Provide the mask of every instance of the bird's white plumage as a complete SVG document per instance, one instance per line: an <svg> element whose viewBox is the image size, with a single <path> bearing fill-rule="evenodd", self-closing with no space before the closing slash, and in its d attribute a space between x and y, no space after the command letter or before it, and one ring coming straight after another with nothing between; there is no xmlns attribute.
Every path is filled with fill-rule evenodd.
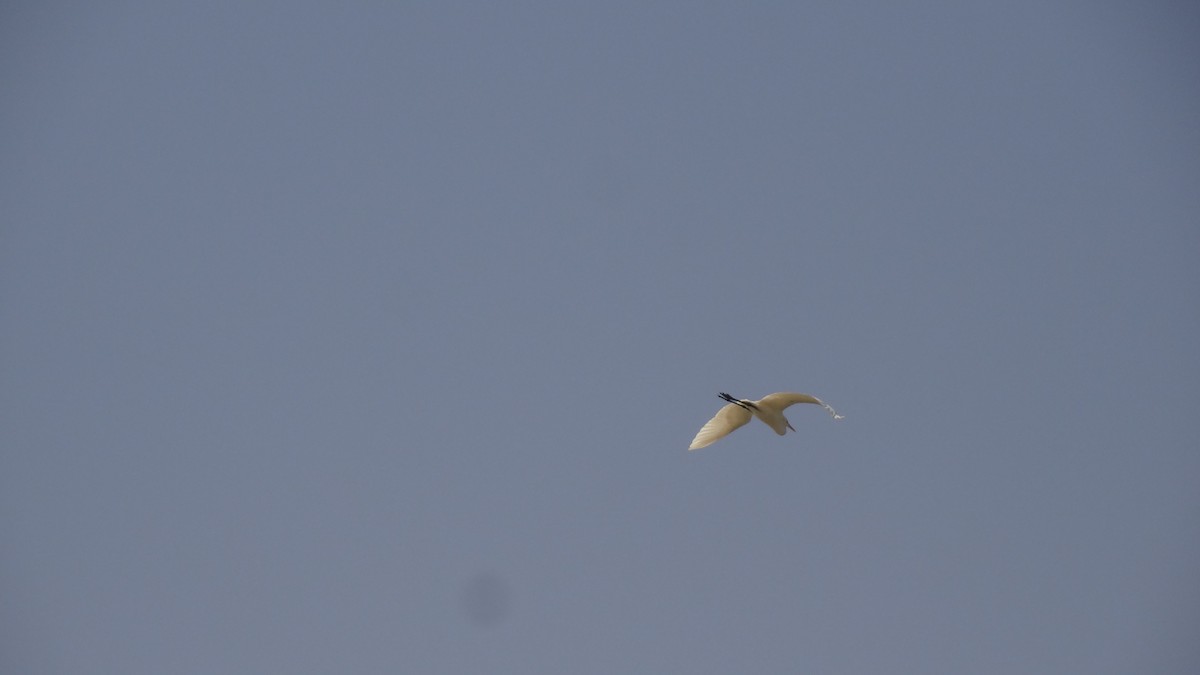
<svg viewBox="0 0 1200 675"><path fill-rule="evenodd" d="M749 422L751 416L756 416L780 435L784 435L791 426L782 411L796 403L809 403L818 405L825 409L836 419L842 419L840 415L831 407L819 399L808 394L789 392L776 392L757 401L734 399L724 394L721 397L732 401L718 411L716 415L703 426L690 445L689 450L695 450L708 446Z"/></svg>
<svg viewBox="0 0 1200 675"><path fill-rule="evenodd" d="M702 427L690 445L689 450L695 450L705 447L722 438L738 428L748 423L752 416L751 412L736 404L730 403L720 409L715 416Z"/></svg>

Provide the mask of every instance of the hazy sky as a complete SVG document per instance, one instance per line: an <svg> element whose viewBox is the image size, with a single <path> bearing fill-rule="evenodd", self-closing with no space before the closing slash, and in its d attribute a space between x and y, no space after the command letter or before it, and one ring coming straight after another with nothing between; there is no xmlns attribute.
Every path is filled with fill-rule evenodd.
<svg viewBox="0 0 1200 675"><path fill-rule="evenodd" d="M0 672L17 674L104 673L1185 673L1200 669L1200 10L1186 2L363 2L9 2L0 13ZM685 448L727 392L750 399L785 389L820 395L847 417L836 422L814 405L788 411L797 432L780 438L758 422L697 453Z"/></svg>

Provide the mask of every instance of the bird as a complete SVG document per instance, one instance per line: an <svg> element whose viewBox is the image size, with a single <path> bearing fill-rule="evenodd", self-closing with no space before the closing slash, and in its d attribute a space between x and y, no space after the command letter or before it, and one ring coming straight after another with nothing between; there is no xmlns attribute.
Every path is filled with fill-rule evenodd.
<svg viewBox="0 0 1200 675"><path fill-rule="evenodd" d="M701 449L723 438L735 430L748 423L752 416L756 416L780 435L784 435L788 429L795 431L783 413L786 408L797 403L809 403L819 405L832 415L835 420L844 418L830 406L812 395L801 393L779 392L768 395L759 400L738 399L722 391L718 397L728 402L699 431L689 447L689 451Z"/></svg>

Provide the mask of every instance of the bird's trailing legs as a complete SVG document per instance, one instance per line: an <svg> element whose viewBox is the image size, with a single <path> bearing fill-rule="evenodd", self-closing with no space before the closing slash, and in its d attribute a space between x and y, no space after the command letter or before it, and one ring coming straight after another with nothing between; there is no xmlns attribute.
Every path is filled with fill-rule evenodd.
<svg viewBox="0 0 1200 675"><path fill-rule="evenodd" d="M719 392L719 398L739 406L748 411L757 410L757 406L753 402L740 400L724 392Z"/></svg>

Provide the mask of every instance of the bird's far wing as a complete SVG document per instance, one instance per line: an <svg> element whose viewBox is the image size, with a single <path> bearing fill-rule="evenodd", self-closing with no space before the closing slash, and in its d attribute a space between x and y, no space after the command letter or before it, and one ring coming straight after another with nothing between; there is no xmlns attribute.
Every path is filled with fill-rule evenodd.
<svg viewBox="0 0 1200 675"><path fill-rule="evenodd" d="M752 416L750 412L736 404L730 403L719 410L716 415L703 426L690 445L689 450L696 450L707 446L726 436L733 431L749 422Z"/></svg>
<svg viewBox="0 0 1200 675"><path fill-rule="evenodd" d="M777 392L769 395L757 402L762 407L781 411L794 404L799 403L809 403L819 405L827 411L836 419L843 418L833 408L819 399L809 394L788 392Z"/></svg>

